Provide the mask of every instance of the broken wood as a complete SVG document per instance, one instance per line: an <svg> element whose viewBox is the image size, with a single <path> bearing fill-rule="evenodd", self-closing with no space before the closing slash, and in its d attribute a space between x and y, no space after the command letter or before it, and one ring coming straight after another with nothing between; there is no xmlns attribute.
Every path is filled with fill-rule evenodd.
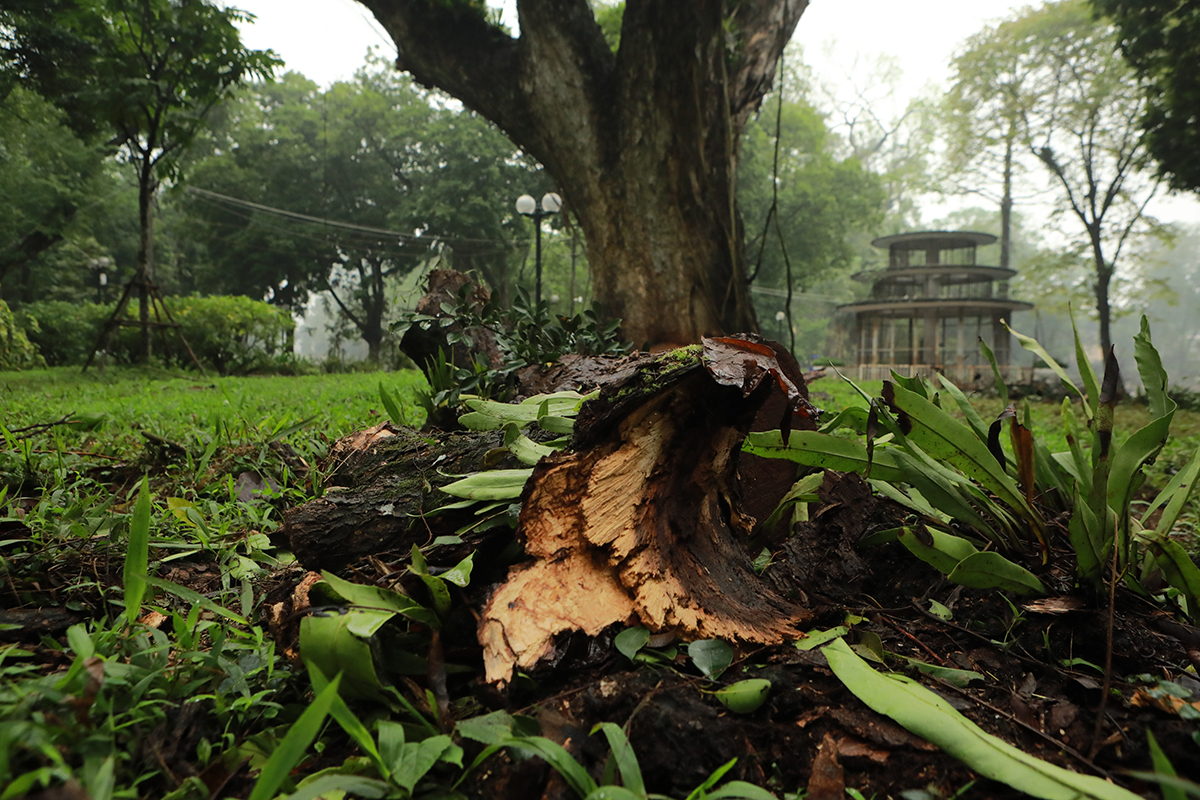
<svg viewBox="0 0 1200 800"><path fill-rule="evenodd" d="M743 439L751 428L815 429L815 417L798 364L777 345L750 336L720 339L658 355L563 365L552 379L571 385L603 379L601 394L581 408L569 449L542 459L523 491L517 536L528 560L511 567L491 559L513 536L489 534L476 579L502 581L482 610L478 631L489 682L504 684L516 668L528 669L553 655L571 632L595 636L611 626L644 626L654 633L690 640L712 638L767 644L798 638L800 623L811 617L800 591L779 592L755 572L752 561L773 538L760 525L795 480L795 467L788 462L753 459L740 453ZM423 546L471 521L472 510L434 511L451 500L436 489L463 473L503 467L502 432L418 433L384 424L339 440L322 468L328 473L326 496L287 512L282 530L301 565L308 569L343 570L363 558L380 557L402 566L413 543ZM451 548L430 560L447 563L466 554ZM484 538L472 538L461 546L478 548Z"/></svg>
<svg viewBox="0 0 1200 800"><path fill-rule="evenodd" d="M413 543L424 546L440 535L448 535L472 521L471 510L436 511L454 499L436 490L461 474L493 467L519 466L502 447L502 433L440 433L435 437L387 423L339 439L321 467L327 474L325 496L286 511L280 533L287 539L288 547L305 569L339 571L366 557L405 559ZM447 548L446 558L462 557L455 548ZM466 543L478 545L478 539Z"/></svg>
<svg viewBox="0 0 1200 800"><path fill-rule="evenodd" d="M516 668L528 669L554 651L556 635L577 630L595 636L610 625L642 625L655 634L673 634L688 640L711 638L768 644L802 636L797 627L811 613L771 591L753 569L753 554L746 549L758 521L743 509L738 471L741 443L770 395L781 395L784 411L776 424L813 429L815 418L797 366L781 349L755 338L705 340L703 355L694 346L667 354L634 373L628 381L606 385L599 399L584 406L570 450L541 460L522 497L519 535L532 562L515 566L484 609L479 631L488 682L506 684Z"/></svg>

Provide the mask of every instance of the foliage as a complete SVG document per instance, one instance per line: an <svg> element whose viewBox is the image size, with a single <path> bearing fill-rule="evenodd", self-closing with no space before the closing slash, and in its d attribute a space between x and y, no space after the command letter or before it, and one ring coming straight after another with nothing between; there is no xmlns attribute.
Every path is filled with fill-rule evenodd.
<svg viewBox="0 0 1200 800"><path fill-rule="evenodd" d="M283 340L296 324L286 310L243 296L231 297L196 297L172 298L171 305L172 314L180 326L180 332L203 363L211 365L222 375L250 373L269 368ZM182 360L182 355L177 355L177 360Z"/></svg>
<svg viewBox="0 0 1200 800"><path fill-rule="evenodd" d="M248 733L261 733L296 716L295 695L288 690L287 671L261 627L247 623L251 608L248 582L226 584L217 601L147 574L147 554L152 550L157 558L183 542L168 533L171 515L152 511L145 485L131 513L116 510L83 481L69 488L59 482L52 494L74 510L73 522L63 531L55 501L39 503L23 516L33 535L20 543L7 542L5 564L14 592L20 587L23 602L36 602L45 591L31 585L25 576L47 557L69 565L72 538L94 535L117 540L129 533L123 591L100 584L72 586L70 604L94 604L93 622L73 625L66 633L65 646L47 639L69 669L41 677L24 665L35 653L29 646L7 644L0 651L0 708L7 723L0 739L0 781L8 798L74 781L95 797L137 796L138 791L162 795L176 786L163 769L163 758L173 758L171 737L194 736L201 763L231 763L253 752ZM161 628L138 621L142 598L170 622ZM16 521L13 504L1 506L6 522ZM162 593L152 601L146 591L151 584ZM149 743L148 732L163 731L156 744Z"/></svg>
<svg viewBox="0 0 1200 800"><path fill-rule="evenodd" d="M148 286L154 275L153 199L163 178L180 178L180 156L200 131L210 110L246 78L269 76L280 61L269 52L244 49L235 23L248 19L240 10L220 8L204 0L89 0L36 10L22 2L8 20L11 44L4 52L3 70L20 74L48 100L62 108L72 129L89 138L103 138L132 165L137 176L140 237L137 258L140 320L143 324L139 356L145 360L151 353Z"/></svg>
<svg viewBox="0 0 1200 800"><path fill-rule="evenodd" d="M932 102L919 96L903 107L894 107L893 100L899 93L901 71L894 57L882 55L869 62L854 63L841 85L819 83L814 89L815 105L825 114L826 122L837 145L836 152L840 158L857 160L867 171L879 177L883 191L884 231L899 232L920 224L917 202L919 196L930 189L930 164L935 126L932 119L936 110Z"/></svg>
<svg viewBox="0 0 1200 800"><path fill-rule="evenodd" d="M180 198L193 222L197 260L205 264L199 280L210 290L269 297L273 303L296 310L303 308L311 292L329 291L341 313L366 342L376 360L393 310L390 285L444 253L461 269L475 269L502 288L513 282L509 270L516 244L529 234L523 222L511 209L512 198L539 180L527 161L498 130L470 112L452 107L445 97L425 91L375 59L350 82L338 82L324 91L294 72L275 83L254 84L224 106L192 169L194 190Z"/></svg>
<svg viewBox="0 0 1200 800"><path fill-rule="evenodd" d="M957 711L945 699L905 676L879 674L853 652L843 639L839 638L822 649L831 670L858 697L874 710L888 716L922 738L944 749L982 775L1004 783L1027 795L1054 800L1088 797L1093 800L1133 800L1138 796L1099 777L1074 773L1030 755L987 733Z"/></svg>
<svg viewBox="0 0 1200 800"><path fill-rule="evenodd" d="M0 298L0 370L16 370L39 366L44 366L45 362L39 355L36 348L27 337L26 331L20 326L6 303Z"/></svg>
<svg viewBox="0 0 1200 800"><path fill-rule="evenodd" d="M10 91L0 90L0 155L4 166L0 173L0 273L0 282L16 271L24 271L21 277L24 284L30 262L65 239L78 235L79 218L85 216L90 197L109 193L100 150L81 141L63 123L62 114L52 105L22 86L13 86ZM26 293L18 299L29 300L27 286L21 286Z"/></svg>
<svg viewBox="0 0 1200 800"><path fill-rule="evenodd" d="M1066 220L1075 251L1091 263L1092 291L1099 324L1101 348L1106 353L1110 345L1113 296L1122 296L1114 281L1120 277L1123 260L1140 240L1161 230L1143 211L1159 185L1145 174L1151 160L1137 124L1146 103L1124 62L1115 53L1115 38L1109 25L1093 18L1083 0L1061 0L1023 13L975 35L955 60L956 78L947 109L952 120L951 155L960 166L998 157L1003 164L1002 202L1011 202L1013 174L1025 162L1037 162L1059 198L1054 217ZM977 190L984 188L978 180L971 185Z"/></svg>
<svg viewBox="0 0 1200 800"><path fill-rule="evenodd" d="M431 405L455 407L461 393L474 393L486 398L507 396L515 387L516 371L531 365L549 365L570 352L585 355L625 355L632 345L621 340L617 332L621 320L607 319L598 303L571 317L551 314L549 303L544 300L535 304L523 289L519 289L511 304L506 306L494 295L482 307L471 300L471 283L461 289L455 302L444 304L439 315L408 312L390 329L399 339L414 325L426 331L437 328L446 331L448 345L464 342L470 346L468 330L481 329L493 334L504 360L497 369L480 364L462 366L448 363L443 353L438 362L427 367L433 392Z"/></svg>
<svg viewBox="0 0 1200 800"><path fill-rule="evenodd" d="M769 298L760 293L756 305L764 318L772 317L783 302L789 273L795 290L803 291L839 272L844 273L857 264L851 234L869 232L881 223L885 198L881 177L867 170L856 155L845 155L828 128L827 118L812 105L807 93L793 88L794 80L775 92L760 115L746 126L738 172L738 202L750 230L746 242L751 278L759 289L772 290Z"/></svg>
<svg viewBox="0 0 1200 800"><path fill-rule="evenodd" d="M206 113L246 76L267 76L279 62L270 52L246 50L240 43L236 24L249 18L239 10L219 8L203 0L175 4L161 0L134 3L129 0L90 0L84 3L18 3L9 11L12 36L4 53L6 74L21 74L43 96L62 107L72 127L84 135L115 136L114 144L124 147L142 172L151 172L160 161L173 166L173 152L186 146L202 127Z"/></svg>
<svg viewBox="0 0 1200 800"><path fill-rule="evenodd" d="M1078 400L1085 424L1080 423L1069 399L1061 407L1069 450L1055 454L1030 431L1028 410L1022 420L1011 405L988 425L958 388L942 377L941 388L964 417L960 422L941 408L940 397L922 379L897 377L883 384L882 399L870 400L870 411L849 408L817 432L795 432L786 446L777 432L750 434L745 448L756 455L789 459L807 467L860 472L877 491L907 507L913 515L912 525L875 535L874 542L897 539L916 555L963 585L1022 593L1045 591L1037 576L1003 556L1036 547L1047 558L1051 517L1066 512L1079 581L1097 586L1107 573L1113 582L1124 578L1134 590L1151 595L1156 580L1170 587L1164 598L1192 617L1200 612L1200 572L1171 534L1200 477L1200 448L1146 507L1135 511L1135 494L1145 480L1145 468L1165 446L1176 407L1167 392L1167 379L1145 320L1135 343L1135 355L1148 400L1151 421L1119 443L1113 439L1117 365L1110 352L1103 381L1098 381L1086 360L1079 364L1085 389L1078 389L1061 366L1033 339L1017 334L1023 346L1040 356ZM840 427L866 436L866 444L832 435ZM1012 448L1001 446L1000 434L1008 427Z"/></svg>
<svg viewBox="0 0 1200 800"><path fill-rule="evenodd" d="M201 362L223 375L272 370L279 342L295 325L287 311L246 297L178 297L168 300L168 309L179 326L178 330ZM83 364L96 344L100 327L114 312L115 304L102 305L59 301L48 301L26 305L20 314L32 340L50 365ZM137 336L132 328L123 327L110 339L108 358L118 363L132 363L137 352ZM176 334L167 329L167 338L172 361L186 368L192 359ZM126 320L133 322L133 309L126 308Z"/></svg>
<svg viewBox="0 0 1200 800"><path fill-rule="evenodd" d="M101 325L114 311L115 305L61 301L43 301L27 304L21 310L19 317L30 338L49 366L82 365L95 345ZM125 331L113 337L110 343L110 356L123 363L130 359L136 346L130 331Z"/></svg>
<svg viewBox="0 0 1200 800"><path fill-rule="evenodd" d="M1144 114L1138 122L1145 132L1147 148L1174 190L1200 190L1200 161L1196 156L1200 143L1193 119L1193 110L1200 102L1200 18L1186 5L1170 0L1090 0L1095 9L1116 24L1121 53L1141 80L1147 103Z"/></svg>

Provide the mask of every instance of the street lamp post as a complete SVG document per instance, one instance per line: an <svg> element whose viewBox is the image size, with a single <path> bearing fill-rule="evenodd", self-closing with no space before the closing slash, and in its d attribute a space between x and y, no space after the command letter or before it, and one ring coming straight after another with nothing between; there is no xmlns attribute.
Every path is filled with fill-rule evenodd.
<svg viewBox="0 0 1200 800"><path fill-rule="evenodd" d="M104 257L90 259L86 265L96 274L97 296L97 304L103 304L105 291L108 281L108 271L112 264L112 259Z"/></svg>
<svg viewBox="0 0 1200 800"><path fill-rule="evenodd" d="M516 209L519 214L533 218L535 225L535 308L540 305L542 269L541 264L541 221L544 217L557 213L562 207L561 197L556 193L548 193L543 196L540 207L531 195L522 195L516 201Z"/></svg>

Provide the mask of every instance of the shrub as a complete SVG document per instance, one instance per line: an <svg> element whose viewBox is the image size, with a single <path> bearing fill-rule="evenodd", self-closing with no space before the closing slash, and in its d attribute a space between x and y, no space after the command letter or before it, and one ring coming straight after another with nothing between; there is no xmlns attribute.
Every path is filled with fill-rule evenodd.
<svg viewBox="0 0 1200 800"><path fill-rule="evenodd" d="M286 311L266 303L239 296L173 297L167 299L167 306L180 331L202 364L224 375L275 370L280 341L292 328L293 322ZM50 365L76 365L84 363L95 344L101 327L114 311L116 305L80 304L62 301L44 301L26 305L21 312L26 333ZM111 333L107 349L109 361L132 364L139 350L140 330L123 324ZM192 361L181 341L168 330L166 337L168 352L159 354L172 363L186 368ZM130 322L136 319L136 302L129 302L124 315ZM160 338L155 334L156 353L161 349Z"/></svg>
<svg viewBox="0 0 1200 800"><path fill-rule="evenodd" d="M215 296L211 297L176 297L168 300L174 318L198 358L224 375L271 370L283 337L295 326L287 310L242 296ZM176 349L176 361L185 362L189 357L181 346Z"/></svg>
<svg viewBox="0 0 1200 800"><path fill-rule="evenodd" d="M64 301L39 301L22 306L18 315L28 337L49 365L54 366L83 364L96 341L101 325L113 313L115 302L105 305ZM114 336L109 347L110 357L122 362L129 360L136 346L136 330L124 329Z"/></svg>
<svg viewBox="0 0 1200 800"><path fill-rule="evenodd" d="M16 370L40 366L44 366L44 362L22 328L18 323L5 301L0 298L0 370Z"/></svg>

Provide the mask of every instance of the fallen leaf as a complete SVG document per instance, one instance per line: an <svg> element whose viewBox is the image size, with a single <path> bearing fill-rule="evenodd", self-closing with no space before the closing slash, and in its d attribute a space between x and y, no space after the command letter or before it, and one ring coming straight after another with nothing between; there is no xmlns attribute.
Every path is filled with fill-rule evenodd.
<svg viewBox="0 0 1200 800"><path fill-rule="evenodd" d="M811 774L807 787L807 797L811 800L840 800L845 794L844 771L838 761L838 743L831 734L826 733L813 760Z"/></svg>

